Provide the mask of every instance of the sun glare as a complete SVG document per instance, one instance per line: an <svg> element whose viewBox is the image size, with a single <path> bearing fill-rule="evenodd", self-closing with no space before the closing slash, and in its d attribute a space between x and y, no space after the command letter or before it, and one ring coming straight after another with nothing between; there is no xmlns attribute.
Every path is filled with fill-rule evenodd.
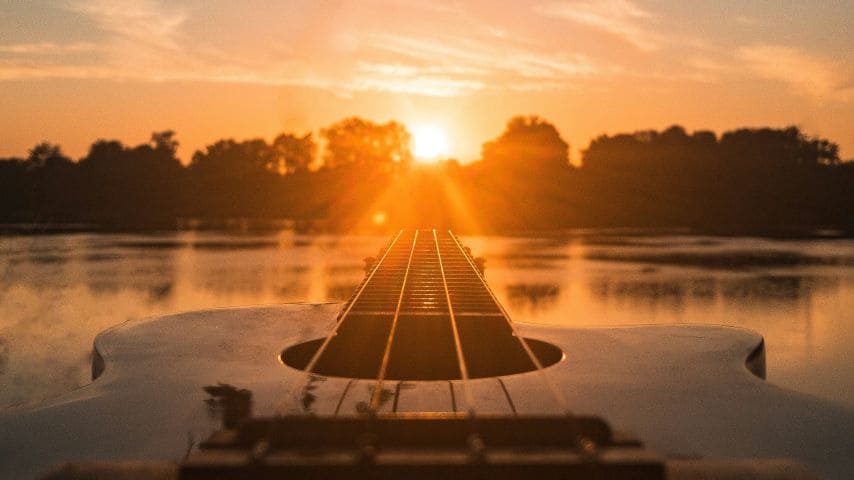
<svg viewBox="0 0 854 480"><path fill-rule="evenodd" d="M412 129L413 133L414 147L413 153L418 161L425 162L431 162L439 160L439 158L448 154L448 139L446 134L442 129L435 125L418 125Z"/></svg>
<svg viewBox="0 0 854 480"><path fill-rule="evenodd" d="M372 218L374 225L378 226L382 226L386 221L387 216L386 216L385 212L381 211L376 211L378 212L375 212Z"/></svg>

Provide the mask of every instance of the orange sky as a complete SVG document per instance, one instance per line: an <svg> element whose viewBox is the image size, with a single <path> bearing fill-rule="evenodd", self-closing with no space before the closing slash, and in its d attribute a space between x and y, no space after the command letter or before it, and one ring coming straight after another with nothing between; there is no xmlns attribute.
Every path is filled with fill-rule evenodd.
<svg viewBox="0 0 854 480"><path fill-rule="evenodd" d="M507 119L515 114L538 114L555 123L577 156L594 135L681 124L690 130L795 124L840 143L843 157L854 157L854 13L848 2L634 1L630 0L458 1L396 0L255 2L71 0L4 5L0 26L0 156L20 155L41 139L60 143L68 154L78 158L96 138L116 138L131 144L145 142L152 130L175 129L182 144L179 155L186 160L194 150L223 137L272 137L279 132L316 130L346 116L357 115L378 121L397 119L409 124L437 124L450 135L450 155L466 161L477 157L481 143L498 135Z"/></svg>

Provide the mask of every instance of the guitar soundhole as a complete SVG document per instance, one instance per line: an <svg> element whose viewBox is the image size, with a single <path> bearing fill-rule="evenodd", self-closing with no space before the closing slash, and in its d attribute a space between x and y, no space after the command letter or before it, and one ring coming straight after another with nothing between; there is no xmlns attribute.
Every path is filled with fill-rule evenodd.
<svg viewBox="0 0 854 480"><path fill-rule="evenodd" d="M392 350L386 378L390 380L430 381L461 379L457 358L454 351L446 351L437 344L430 345L425 341L396 344ZM519 374L536 370L536 366L515 337L510 337L515 344L504 348L489 341L463 343L468 347L465 354L466 365L471 379ZM313 369L313 373L326 376L366 379L376 379L383 358L376 353L384 350L373 347L371 338L365 338L357 345L349 345L348 351L341 351L331 355L327 354L334 341L321 356ZM287 348L280 355L281 362L295 369L304 370L325 339L321 338L297 344ZM555 345L539 340L526 338L526 343L544 368L558 363L564 356L562 351Z"/></svg>

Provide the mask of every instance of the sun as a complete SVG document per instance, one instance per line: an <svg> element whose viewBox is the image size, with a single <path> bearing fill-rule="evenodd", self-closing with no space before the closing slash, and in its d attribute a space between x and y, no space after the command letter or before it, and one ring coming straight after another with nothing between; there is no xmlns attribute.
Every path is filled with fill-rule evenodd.
<svg viewBox="0 0 854 480"><path fill-rule="evenodd" d="M412 130L414 145L413 152L417 160L421 162L434 162L447 155L449 146L447 134L438 126L430 124L423 124L421 125L416 125Z"/></svg>

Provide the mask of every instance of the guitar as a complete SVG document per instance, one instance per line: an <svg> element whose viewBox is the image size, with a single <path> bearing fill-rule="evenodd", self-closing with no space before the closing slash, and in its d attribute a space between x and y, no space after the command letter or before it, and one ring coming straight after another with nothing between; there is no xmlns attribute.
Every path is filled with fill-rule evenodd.
<svg viewBox="0 0 854 480"><path fill-rule="evenodd" d="M93 383L35 409L0 413L0 478L36 478L61 462L75 462L51 474L51 478L273 478L283 473L320 477L385 478L392 475L522 478L813 478L809 470L831 479L849 478L854 469L854 413L852 409L764 382L764 339L753 331L719 326L695 325L577 329L513 323L485 281L481 266L450 231L399 231L368 268L365 278L345 304L295 304L188 312L119 325L99 334L94 343Z"/></svg>

